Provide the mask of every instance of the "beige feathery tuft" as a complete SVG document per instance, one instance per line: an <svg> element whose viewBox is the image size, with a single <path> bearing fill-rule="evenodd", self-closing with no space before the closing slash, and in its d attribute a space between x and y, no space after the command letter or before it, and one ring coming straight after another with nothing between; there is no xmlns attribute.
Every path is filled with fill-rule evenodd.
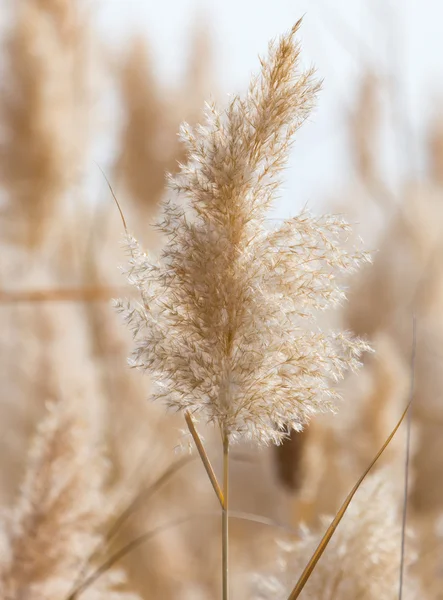
<svg viewBox="0 0 443 600"><path fill-rule="evenodd" d="M50 405L48 413L40 427L28 458L26 475L18 501L10 513L5 515L0 524L1 551L0 558L0 597L5 598L26 598L30 600L50 600L67 597L80 574L86 560L101 539L98 531L102 526L107 516L102 488L103 482L103 465L88 438L88 428L64 402ZM84 599L97 600L104 597L116 600L137 600L137 596L119 590L119 586L124 582L123 572L114 570L104 575L97 584L83 595Z"/></svg>
<svg viewBox="0 0 443 600"><path fill-rule="evenodd" d="M389 470L385 469L369 478L362 486L335 533L328 548L313 572L302 595L307 600L390 600L398 597L398 583L400 563L400 539L401 531L397 495L391 482ZM278 569L272 576L257 575L255 579L254 590L251 596L254 600L286 600L298 574L306 564L306 557L311 556L323 534L303 529L299 540L283 544ZM411 600L424 597L418 581L407 573L407 583L404 597ZM408 567L414 563L415 556L409 544L406 560ZM329 520L325 518L325 523L329 524Z"/></svg>
<svg viewBox="0 0 443 600"><path fill-rule="evenodd" d="M56 209L67 190L76 180L78 169L85 152L84 119L79 121L88 87L86 80L86 63L83 53L87 26L79 17L80 8L67 0L16 0L13 10L13 25L5 44L5 76L1 85L0 106L0 125L2 129L2 139L0 143L0 172L3 186L8 195L7 215L19 216L25 231L20 231L15 218L15 227L5 232L16 240L20 235L31 248L41 243L50 222L58 214Z"/></svg>
<svg viewBox="0 0 443 600"><path fill-rule="evenodd" d="M119 69L119 80L125 116L121 144L121 152L117 162L117 173L142 216L146 218L156 210L164 190L164 170L173 166L175 143L165 124L164 106L161 100L161 93L150 63L145 40L140 36L134 38Z"/></svg>
<svg viewBox="0 0 443 600"><path fill-rule="evenodd" d="M347 369L359 367L358 357L367 344L343 332L324 332L315 324L315 312L337 304L345 297L335 275L354 270L366 256L361 251L348 251L343 243L351 228L338 217L312 217L305 211L274 229L267 227L266 212L274 203L294 135L311 112L319 86L311 70L299 72L300 47L295 39L300 22L285 36L270 44L268 59L262 59L260 76L253 78L245 98L234 97L224 112L212 105L206 108L206 125L193 129L184 124L180 132L188 152L188 161L177 176L170 178L170 188L189 200L190 214L174 203L163 202L164 218L159 227L167 241L157 264L145 255L132 237L128 242L131 255L129 278L141 291L143 305L118 304L133 329L137 342L131 364L150 372L157 387L154 397L164 399L171 408L190 411L218 424L231 438L241 436L264 443L279 442L290 429L300 430L314 412L330 409L339 394L331 383L341 378Z"/></svg>
<svg viewBox="0 0 443 600"><path fill-rule="evenodd" d="M183 159L183 149L178 140L176 131L179 124L184 118L193 122L197 120L204 98L204 94L211 80L210 74L211 54L210 40L200 24L195 30L184 83L174 90L165 88L160 84L150 57L149 48L144 36L134 36L124 57L118 66L117 75L121 96L124 122L121 134L121 148L116 165L116 174L141 218L146 219L156 213L165 190L165 171L177 171L178 161Z"/></svg>

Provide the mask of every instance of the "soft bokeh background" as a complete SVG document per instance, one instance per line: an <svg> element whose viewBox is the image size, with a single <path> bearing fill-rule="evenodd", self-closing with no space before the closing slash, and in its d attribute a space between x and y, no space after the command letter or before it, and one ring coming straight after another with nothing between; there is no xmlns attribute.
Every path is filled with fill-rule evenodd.
<svg viewBox="0 0 443 600"><path fill-rule="evenodd" d="M401 546L402 514L407 501L407 524L416 538L407 538L406 573L410 598L442 599L443 385L441 364L443 339L443 159L441 2L343 0L194 2L189 0L154 2L123 0L2 0L0 79L0 593L7 598L59 599L133 539L160 526L161 531L117 561L118 569L83 591L85 598L133 598L182 600L220 597L219 508L198 458L187 452L190 441L181 418L148 401L150 380L125 365L132 340L109 304L112 297L134 294L116 267L126 259L121 247L123 226L105 178L109 180L123 210L128 226L150 251L158 251L162 242L151 226L165 193L164 174L185 158L176 136L180 121L198 122L205 98L224 104L230 94L244 91L269 42L305 14L301 35L303 65L315 64L324 83L316 111L298 134L281 196L271 219L294 215L305 203L314 211L342 212L355 226L374 258L374 264L347 283L349 302L333 315L324 315L323 327L345 327L368 339L377 352L365 357L361 375L348 377L343 385L344 400L337 415L319 418L277 450L239 445L232 454L231 578L235 598L267 598L263 591L275 575L290 586L296 580L325 525L321 515L333 513L396 423L409 398L412 374L416 383L411 424L410 486L404 494L406 443L404 426L387 450L372 481L363 485L332 549L324 554L316 583L304 597L347 600L395 598ZM213 431L199 426L217 473L220 469L220 441ZM277 542L283 538L296 542L285 573ZM251 573L266 574L261 596L251 594ZM312 528L312 537L300 535L301 522ZM345 557L346 568L337 565L336 556ZM418 325L413 343L413 315Z"/></svg>

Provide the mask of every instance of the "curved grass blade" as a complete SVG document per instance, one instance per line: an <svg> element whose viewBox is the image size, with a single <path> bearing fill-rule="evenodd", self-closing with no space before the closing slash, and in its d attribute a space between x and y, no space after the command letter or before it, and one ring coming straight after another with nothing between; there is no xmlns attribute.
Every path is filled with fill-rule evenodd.
<svg viewBox="0 0 443 600"><path fill-rule="evenodd" d="M400 574L399 577L399 600L402 600L403 594L404 571L406 540L406 526L408 506L409 471L410 457L411 423L412 425L412 410L410 410L407 419L406 445L405 466L404 493L404 497L402 519L401 542ZM416 318L414 313L413 320L413 339L411 357L411 377L409 395L411 404L414 395L415 383L415 369L414 369L416 350Z"/></svg>
<svg viewBox="0 0 443 600"><path fill-rule="evenodd" d="M299 597L310 576L321 557L334 533L361 484L387 447L400 427L408 412L412 403L413 396L412 394L399 420L382 446L366 469L360 477L346 498L327 530L301 575L290 595L287 600L295 600ZM415 317L414 319L413 357L411 368L411 377L414 377L416 336L415 335Z"/></svg>
<svg viewBox="0 0 443 600"><path fill-rule="evenodd" d="M106 534L104 538L104 543L100 543L84 562L66 600L77 597L73 593L79 588L89 566L92 560L99 558L106 550L113 539L124 524L130 517L134 513L152 496L179 471L196 458L187 456L174 463L148 487L141 491L119 515L115 520Z"/></svg>
<svg viewBox="0 0 443 600"><path fill-rule="evenodd" d="M223 493L219 484L212 466L200 437L196 429L191 415L189 412L185 412L185 420L191 435L197 448L198 452L208 476L222 509L224 509L225 500Z"/></svg>
<svg viewBox="0 0 443 600"><path fill-rule="evenodd" d="M186 523L196 519L200 519L205 516L214 516L219 517L219 511L208 511L210 512L198 513L178 518L168 523L159 526L139 536L117 551L104 562L75 588L65 600L77 600L82 593L89 587L95 583L101 576L125 556L145 543L160 533L167 530ZM237 511L231 511L229 517L278 528L289 532L287 533L296 534L294 529L269 518L254 514Z"/></svg>

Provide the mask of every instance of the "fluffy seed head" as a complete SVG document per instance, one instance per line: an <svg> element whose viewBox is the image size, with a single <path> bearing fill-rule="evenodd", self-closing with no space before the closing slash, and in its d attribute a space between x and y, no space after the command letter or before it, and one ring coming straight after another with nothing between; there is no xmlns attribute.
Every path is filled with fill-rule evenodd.
<svg viewBox="0 0 443 600"><path fill-rule="evenodd" d="M317 565L301 595L305 600L329 600L333 599L348 600L390 600L398 596L398 582L400 563L400 548L401 530L398 506L394 487L390 485L391 473L385 470L370 477L364 484L339 525L327 549ZM254 588L250 600L286 600L304 566L312 555L331 519L324 518L320 532L316 533L304 529L299 539L292 543L281 543L282 550L277 571L271 576L257 575L254 579ZM404 598L410 600L424 597L418 581L406 570ZM405 566L410 567L416 559L412 536L408 530L408 540Z"/></svg>
<svg viewBox="0 0 443 600"><path fill-rule="evenodd" d="M313 413L332 407L337 393L330 384L342 377L346 369L358 366L358 356L367 346L346 333L325 333L315 324L314 312L336 304L345 296L335 275L353 270L366 255L348 250L342 245L350 227L337 217L312 217L305 211L274 229L267 227L266 214L276 197L294 134L310 113L319 85L314 79L312 70L299 72L299 46L295 39L299 23L285 36L270 45L268 59L262 60L260 76L254 77L244 98L234 97L223 112L214 105L207 106L205 125L192 129L185 123L180 130L189 158L178 175L170 178L170 188L187 200L189 211L169 201L163 204L163 219L158 225L167 242L157 263L146 256L132 237L128 239L130 258L129 279L141 291L142 303L136 306L119 302L137 340L131 364L150 372L156 385L155 397L164 399L169 406L199 414L216 423L232 437L243 436L265 443L280 441L290 428L300 429Z"/></svg>
<svg viewBox="0 0 443 600"><path fill-rule="evenodd" d="M0 514L0 597L5 599L50 600L57 598L67 598L77 580L81 581L89 575L89 565L84 569L88 558L98 546L104 543L101 533L109 513L105 500L103 474L103 462L98 456L87 425L64 400L49 406L49 411L39 428L28 458L25 479L18 499L13 509ZM124 573L118 569L110 569L96 584L85 590L84 600L139 600L139 596L119 590L125 580Z"/></svg>

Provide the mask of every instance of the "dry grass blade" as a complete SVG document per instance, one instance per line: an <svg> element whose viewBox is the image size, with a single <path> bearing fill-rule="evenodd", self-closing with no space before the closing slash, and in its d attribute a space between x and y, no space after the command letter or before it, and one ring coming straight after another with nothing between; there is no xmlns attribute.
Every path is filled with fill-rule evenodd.
<svg viewBox="0 0 443 600"><path fill-rule="evenodd" d="M125 510L119 515L106 535L106 541L108 542L112 540L125 522L140 506L144 502L148 499L177 473L184 467L194 460L196 459L191 456L185 456L173 464L151 485L146 489L141 491Z"/></svg>
<svg viewBox="0 0 443 600"><path fill-rule="evenodd" d="M104 178L114 200L120 215L125 232L127 233L128 231L125 217L117 198L112 186L108 178L105 173L101 167L97 162L96 164Z"/></svg>
<svg viewBox="0 0 443 600"><path fill-rule="evenodd" d="M93 560L98 558L105 551L109 544L132 514L134 514L143 503L151 497L179 471L184 467L194 460L194 457L186 456L173 464L147 488L141 491L129 505L117 517L104 537L104 545L100 544L89 556L86 560L73 586L72 587L73 591L78 588L86 574L86 570Z"/></svg>
<svg viewBox="0 0 443 600"><path fill-rule="evenodd" d="M404 493L404 498L402 518L401 547L400 572L399 583L399 600L402 600L403 592L404 569L405 561L406 533L406 526L408 503L409 474L410 454L411 425L412 417L412 411L409 411L407 422L406 445L405 468ZM411 379L410 384L409 407L412 403L414 394L415 382L415 371L414 367L416 354L416 318L414 314L413 319L413 339L411 357Z"/></svg>
<svg viewBox="0 0 443 600"><path fill-rule="evenodd" d="M192 417L189 412L185 412L185 417L186 423L195 443L201 459L211 483L219 501L222 508L224 508L224 498L223 493L218 482L213 469L206 452L196 429L193 422Z"/></svg>
<svg viewBox="0 0 443 600"><path fill-rule="evenodd" d="M120 560L131 552L144 544L158 534L196 519L200 519L203 517L219 516L219 513L214 511L206 511L208 512L193 514L178 518L165 524L160 525L152 530L142 534L117 551L111 556L80 584L70 594L65 600L75 600L102 576L106 572L110 569ZM289 533L296 533L293 529L272 519L251 513L232 511L230 517L259 524L278 528L286 531Z"/></svg>
<svg viewBox="0 0 443 600"><path fill-rule="evenodd" d="M390 443L396 433L400 427L408 412L412 403L413 397L411 396L406 407L397 423L386 440L369 465L360 477L346 498L324 535L315 551L302 573L293 590L287 600L293 600L297 599L308 581L310 576L321 557L351 502L355 494L366 477ZM415 349L416 345L415 328L415 317L414 319L413 356L411 368L411 378L413 376L415 368Z"/></svg>
<svg viewBox="0 0 443 600"><path fill-rule="evenodd" d="M75 600L116 563L125 556L152 538L157 534L165 530L178 526L187 522L194 518L201 517L201 515L190 515L192 516L182 517L177 519L165 525L161 525L146 533L139 536L126 545L110 557L78 586L76 588L65 600Z"/></svg>

